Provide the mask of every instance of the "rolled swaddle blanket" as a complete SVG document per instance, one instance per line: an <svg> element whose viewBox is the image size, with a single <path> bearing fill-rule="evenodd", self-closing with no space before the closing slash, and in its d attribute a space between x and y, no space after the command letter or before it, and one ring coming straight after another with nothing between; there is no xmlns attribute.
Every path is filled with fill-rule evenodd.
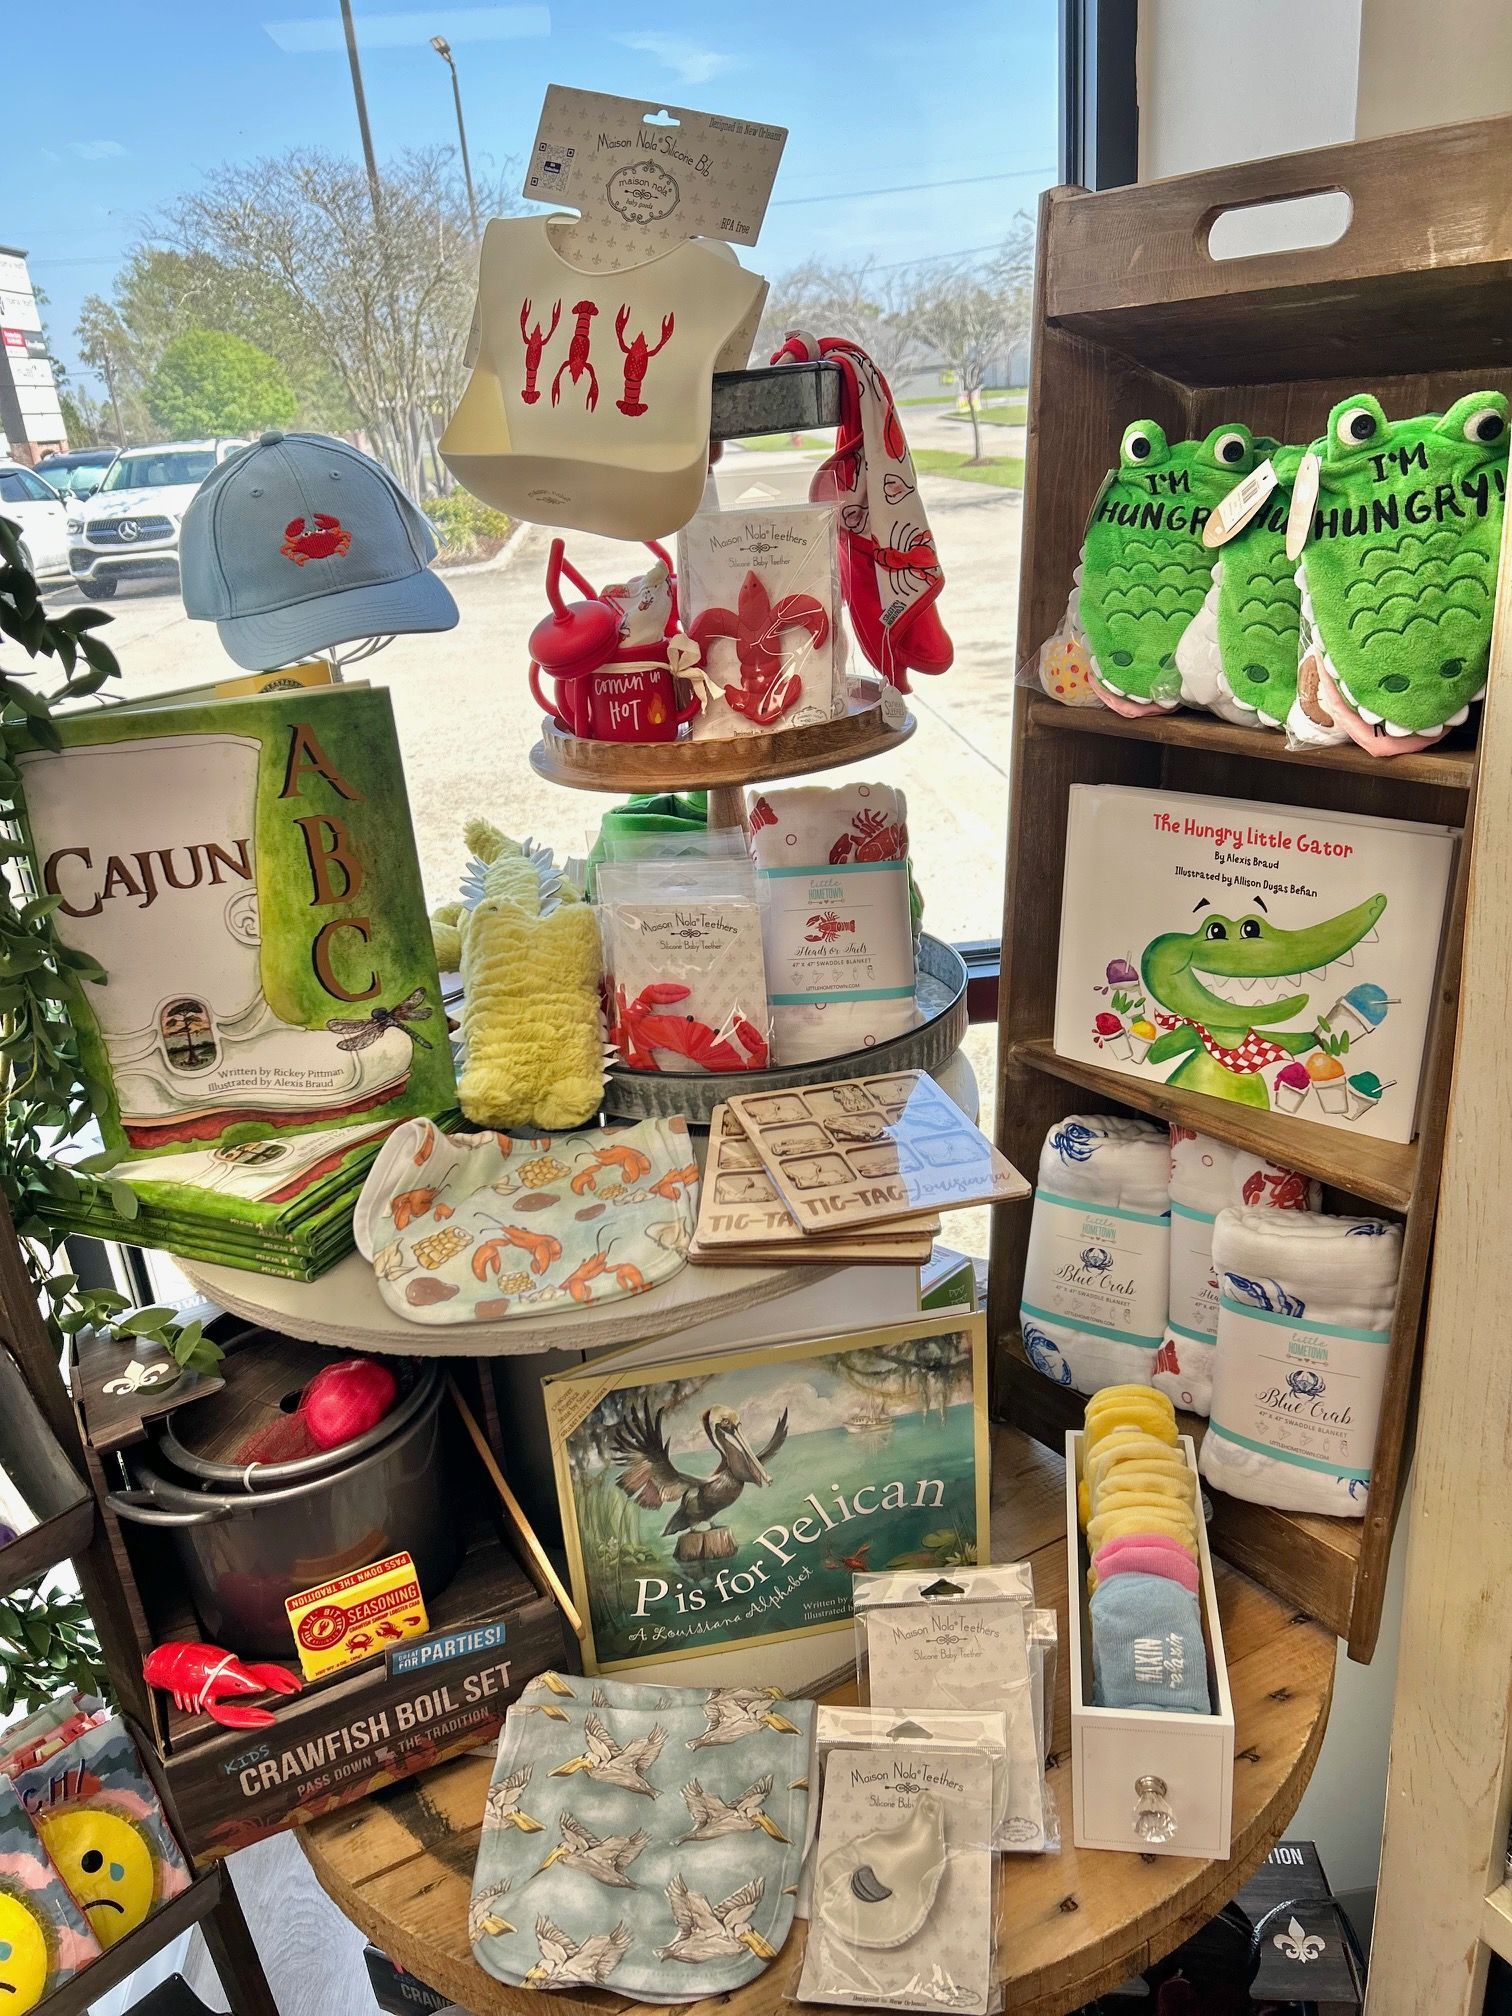
<svg viewBox="0 0 1512 2016"><path fill-rule="evenodd" d="M1200 1455L1200 1472L1211 1485L1233 1496L1280 1509L1362 1518L1367 1499L1398 1284L1402 1238L1400 1224L1317 1214L1229 1209L1218 1214L1212 1244L1221 1287L1210 1427Z"/></svg>

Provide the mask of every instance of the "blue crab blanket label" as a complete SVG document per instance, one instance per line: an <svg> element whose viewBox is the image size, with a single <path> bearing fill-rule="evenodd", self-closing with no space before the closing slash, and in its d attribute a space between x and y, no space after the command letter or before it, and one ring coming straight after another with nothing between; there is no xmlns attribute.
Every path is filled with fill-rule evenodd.
<svg viewBox="0 0 1512 2016"><path fill-rule="evenodd" d="M1036 1192L1021 1302L1025 1313L1042 1321L1066 1322L1116 1342L1156 1352L1162 1342L1166 1317L1172 1228L1170 1215L1101 1206L1057 1195L1040 1184Z"/></svg>
<svg viewBox="0 0 1512 2016"><path fill-rule="evenodd" d="M531 1988L598 1988L655 2004L721 1995L752 1981L776 1957L789 1932L806 1828L812 1707L763 1688L639 1687L549 1674L534 1680L508 1714L487 1796L469 1914L469 1939L478 1963L499 1981Z"/></svg>
<svg viewBox="0 0 1512 2016"><path fill-rule="evenodd" d="M1354 1329L1248 1305L1225 1293L1219 1304L1218 1351L1210 1432L1246 1451L1326 1477L1369 1487L1390 1335L1389 1329Z"/></svg>
<svg viewBox="0 0 1512 2016"><path fill-rule="evenodd" d="M1113 1072L1388 1140L1408 1143L1414 1135L1423 1046L1436 993L1439 945L1457 835L1453 829L1361 815L1141 788L1074 786L1070 798L1054 1035L1057 1053Z"/></svg>
<svg viewBox="0 0 1512 2016"><path fill-rule="evenodd" d="M26 748L18 755L36 890L57 901L53 920L77 979L73 1019L105 1147L141 1157L244 1148L254 1139L444 1111L455 1099L452 1061L389 695L354 686L151 708L86 709L59 723L61 749Z"/></svg>
<svg viewBox="0 0 1512 2016"><path fill-rule="evenodd" d="M542 1382L575 1604L589 1625L583 1653L589 1671L602 1671L850 1628L854 1574L877 1569L940 1571L975 1562L988 1546L985 1319L942 1314L910 1323L805 1342L703 1356L667 1354L651 1366L602 1360Z"/></svg>

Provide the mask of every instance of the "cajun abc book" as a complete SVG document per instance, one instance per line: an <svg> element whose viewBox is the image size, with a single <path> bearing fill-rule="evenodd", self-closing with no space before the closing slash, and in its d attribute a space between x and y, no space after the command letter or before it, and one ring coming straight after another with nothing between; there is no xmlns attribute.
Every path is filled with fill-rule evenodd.
<svg viewBox="0 0 1512 2016"><path fill-rule="evenodd" d="M1438 955L1457 833L1452 829L1295 807L1128 787L1076 786L1070 790L1054 1039L1060 1055L1227 1100L1403 1143L1413 1139L1422 1053L1436 988Z"/></svg>
<svg viewBox="0 0 1512 2016"><path fill-rule="evenodd" d="M612 1359L546 1379L543 1390L575 1601L589 1624L586 1670L605 1671L849 1627L853 1574L881 1568L940 1570L986 1558L988 1527L985 1318L934 1316L893 1327L812 1341L630 1366Z"/></svg>
<svg viewBox="0 0 1512 2016"><path fill-rule="evenodd" d="M79 984L81 1055L106 1146L141 1156L243 1142L270 1131L300 1131L442 1111L455 1097L452 1061L388 693L354 686L152 709L97 708L60 720L61 751L32 748L18 755L35 884L58 903L53 918L62 943L94 959L107 979Z"/></svg>

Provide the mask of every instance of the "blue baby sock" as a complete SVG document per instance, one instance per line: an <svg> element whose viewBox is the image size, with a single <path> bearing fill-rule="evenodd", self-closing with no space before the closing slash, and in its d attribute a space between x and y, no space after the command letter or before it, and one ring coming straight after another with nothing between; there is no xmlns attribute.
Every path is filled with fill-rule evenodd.
<svg viewBox="0 0 1512 2016"><path fill-rule="evenodd" d="M1101 1580L1090 1601L1095 1705L1112 1708L1139 1708L1203 1714L1210 1712L1204 1645L1197 1599L1176 1581L1145 1573L1126 1573Z"/></svg>

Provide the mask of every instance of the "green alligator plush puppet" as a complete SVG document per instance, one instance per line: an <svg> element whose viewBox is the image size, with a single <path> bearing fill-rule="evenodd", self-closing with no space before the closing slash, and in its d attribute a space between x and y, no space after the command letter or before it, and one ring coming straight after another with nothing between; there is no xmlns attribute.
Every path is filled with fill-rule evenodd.
<svg viewBox="0 0 1512 2016"><path fill-rule="evenodd" d="M1249 523L1221 548L1212 570L1212 585L1175 649L1183 703L1210 711L1235 724L1282 729L1295 697L1299 652L1300 594L1285 547L1293 480L1304 450L1257 437L1253 443L1257 463L1268 458L1277 474L1278 484Z"/></svg>
<svg viewBox="0 0 1512 2016"><path fill-rule="evenodd" d="M1376 755L1389 756L1429 746L1464 719L1485 690L1508 465L1508 400L1501 393L1475 392L1458 400L1446 411L1392 423L1371 394L1355 394L1332 409L1326 435L1312 446L1320 462L1318 500L1297 577L1302 592L1303 660L1288 727L1296 740L1315 743L1353 739Z"/></svg>
<svg viewBox="0 0 1512 2016"><path fill-rule="evenodd" d="M1113 710L1137 715L1176 707L1183 697L1175 649L1212 586L1213 557L1202 543L1201 532L1213 510L1256 462L1250 430L1237 424L1217 427L1202 440L1170 442L1156 422L1140 419L1124 430L1118 466L1105 483L1086 530L1078 579L1077 621L1085 638L1097 689Z"/></svg>

